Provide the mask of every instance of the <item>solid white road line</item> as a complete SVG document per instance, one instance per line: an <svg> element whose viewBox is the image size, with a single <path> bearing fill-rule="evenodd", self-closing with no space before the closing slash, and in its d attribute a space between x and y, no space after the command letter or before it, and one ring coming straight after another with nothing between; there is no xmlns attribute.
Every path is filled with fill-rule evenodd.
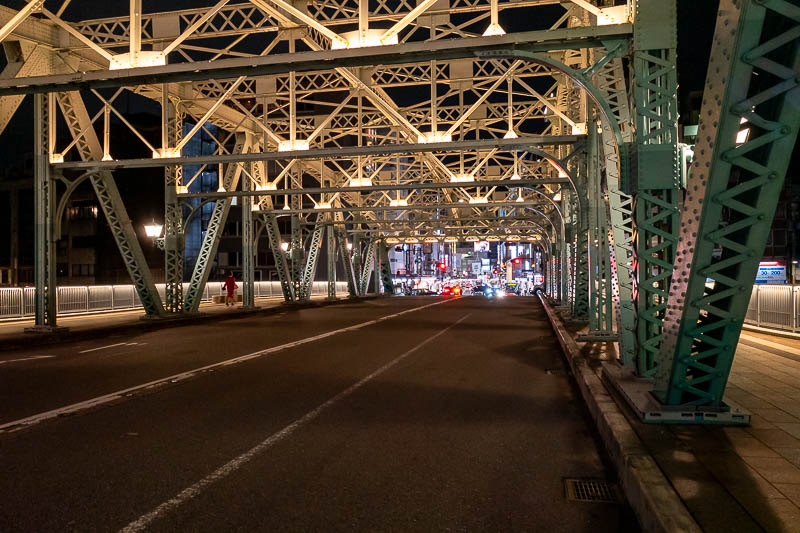
<svg viewBox="0 0 800 533"><path fill-rule="evenodd" d="M114 347L123 345L127 344L124 342L120 342L122 343L118 343L110 345L84 350L79 352L77 352L82 354L96 351Z"/></svg>
<svg viewBox="0 0 800 533"><path fill-rule="evenodd" d="M17 359L8 360L0 361L0 364L25 361L32 360L49 358L53 358L56 356L50 355L42 355L38 356L33 356Z"/></svg>
<svg viewBox="0 0 800 533"><path fill-rule="evenodd" d="M355 331L364 327L453 300L444 300L417 307L351 326L273 347L169 376L62 407L40 413L16 420L0 424L0 433L11 432L39 423L45 420L91 408L117 400L125 396L130 396L140 391L184 380L202 372L239 363L326 338L341 333Z"/></svg>
<svg viewBox="0 0 800 533"><path fill-rule="evenodd" d="M209 486L233 473L250 461L318 417L322 413L342 400L351 395L365 384L384 373L424 346L442 335L466 319L472 313L469 313L457 321L436 333L360 380L353 385L339 393L303 416L267 438L241 455L233 459L199 481L183 490L174 497L158 506L152 511L143 515L120 531L124 533L133 533L141 531L162 515L175 509L199 495Z"/></svg>

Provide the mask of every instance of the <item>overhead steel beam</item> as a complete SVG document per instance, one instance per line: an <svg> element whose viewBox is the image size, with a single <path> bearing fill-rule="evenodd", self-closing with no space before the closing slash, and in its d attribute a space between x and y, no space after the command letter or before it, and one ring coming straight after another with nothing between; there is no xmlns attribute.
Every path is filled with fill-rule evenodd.
<svg viewBox="0 0 800 533"><path fill-rule="evenodd" d="M446 203L422 205L413 204L401 207L394 207L385 205L366 207L334 207L323 209L306 208L300 209L277 209L270 211L262 211L262 213L271 213L277 216L285 215L315 213L334 212L348 213L361 212L402 211L418 210L447 209L459 208L466 209L479 208L510 207L527 207L551 205L552 204L541 202L518 202L513 201L507 201L491 202L478 204L458 203Z"/></svg>
<svg viewBox="0 0 800 533"><path fill-rule="evenodd" d="M329 194L355 192L369 192L407 190L457 188L490 187L529 187L538 185L561 184L569 184L569 180L562 178L544 178L542 179L520 180L477 180L473 182L431 182L399 184L392 184L352 187L315 187L311 188L264 190L260 191L238 191L222 192L212 191L196 193L186 193L178 194L178 198L219 198L253 196L276 196L314 194Z"/></svg>
<svg viewBox="0 0 800 533"><path fill-rule="evenodd" d="M586 137L582 135L553 136L545 135L537 135L510 139L491 139L433 143L418 143L362 146L345 148L339 147L294 151L272 152L241 154L220 154L201 156L169 158L148 158L113 161L79 161L54 164L54 168L88 169L153 168L180 165L197 165L239 162L303 159L340 158L417 153L474 150L524 151L536 146L553 146L578 143Z"/></svg>
<svg viewBox="0 0 800 533"><path fill-rule="evenodd" d="M380 220L360 221L359 223L367 224L371 226L410 224L441 222L485 222L490 223L494 222L525 221L541 220L541 217L518 217L506 217L502 218L496 217L487 218L479 217L466 217L462 218L450 217L421 219L403 220ZM331 221L330 224L357 224L351 220L345 221ZM309 221L303 223L306 225L314 225L314 222ZM358 231L365 231L363 230L355 230Z"/></svg>
<svg viewBox="0 0 800 533"><path fill-rule="evenodd" d="M604 46L603 41L629 38L632 33L632 24L597 26L514 33L498 36L404 43L396 45L335 50L327 50L269 55L257 57L235 58L129 69L88 71L71 74L32 77L21 80L0 80L0 95L24 94L128 86L233 78L241 76L257 76L363 66L402 64L435 60L443 61L473 57L475 53L514 49L536 52Z"/></svg>

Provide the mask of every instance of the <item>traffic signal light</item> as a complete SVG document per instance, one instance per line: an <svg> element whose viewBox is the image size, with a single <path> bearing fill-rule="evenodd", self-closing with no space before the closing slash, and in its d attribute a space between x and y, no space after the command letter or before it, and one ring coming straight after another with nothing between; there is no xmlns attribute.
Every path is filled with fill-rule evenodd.
<svg viewBox="0 0 800 533"><path fill-rule="evenodd" d="M439 269L444 270L442 271L446 270L446 264L443 262L439 262L437 265Z"/></svg>
<svg viewBox="0 0 800 533"><path fill-rule="evenodd" d="M519 257L513 259L513 263L516 265L519 265L521 261Z"/></svg>

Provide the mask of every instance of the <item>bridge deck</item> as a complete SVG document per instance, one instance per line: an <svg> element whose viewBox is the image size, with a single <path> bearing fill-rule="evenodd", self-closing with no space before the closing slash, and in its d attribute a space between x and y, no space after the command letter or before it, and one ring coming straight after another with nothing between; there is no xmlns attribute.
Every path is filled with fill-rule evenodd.
<svg viewBox="0 0 800 533"><path fill-rule="evenodd" d="M626 505L569 502L564 495L563 478L614 479L581 401L569 382L560 350L537 298L507 298L504 302L472 297L450 300L423 297L382 299L291 311L279 316L257 316L4 353L0 357L0 447L2 455L0 530L111 530L131 525L130 530L471 530L604 531L637 529ZM66 412L73 416L45 417Z"/></svg>

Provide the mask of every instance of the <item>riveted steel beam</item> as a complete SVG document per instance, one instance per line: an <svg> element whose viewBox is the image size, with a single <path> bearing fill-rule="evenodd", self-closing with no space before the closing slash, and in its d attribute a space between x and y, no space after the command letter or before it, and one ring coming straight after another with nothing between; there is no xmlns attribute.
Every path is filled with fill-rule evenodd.
<svg viewBox="0 0 800 533"><path fill-rule="evenodd" d="M721 0L706 81L694 160L688 180L687 195L680 223L680 238L674 264L675 272L670 289L653 395L669 406L722 407L725 389L758 267L766 243L800 125L800 39L798 31L798 1Z"/></svg>
<svg viewBox="0 0 800 533"><path fill-rule="evenodd" d="M20 80L0 80L0 96L41 92L49 92L194 81L277 74L374 65L389 65L438 60L442 61L474 57L475 53L507 50L513 48L530 52L544 52L602 46L604 41L611 39L626 39L632 32L632 24L625 24L513 33L500 36L403 43L397 45L336 50L324 50L286 54L275 54L256 57L224 59L119 70L88 71L65 75L36 76Z"/></svg>

